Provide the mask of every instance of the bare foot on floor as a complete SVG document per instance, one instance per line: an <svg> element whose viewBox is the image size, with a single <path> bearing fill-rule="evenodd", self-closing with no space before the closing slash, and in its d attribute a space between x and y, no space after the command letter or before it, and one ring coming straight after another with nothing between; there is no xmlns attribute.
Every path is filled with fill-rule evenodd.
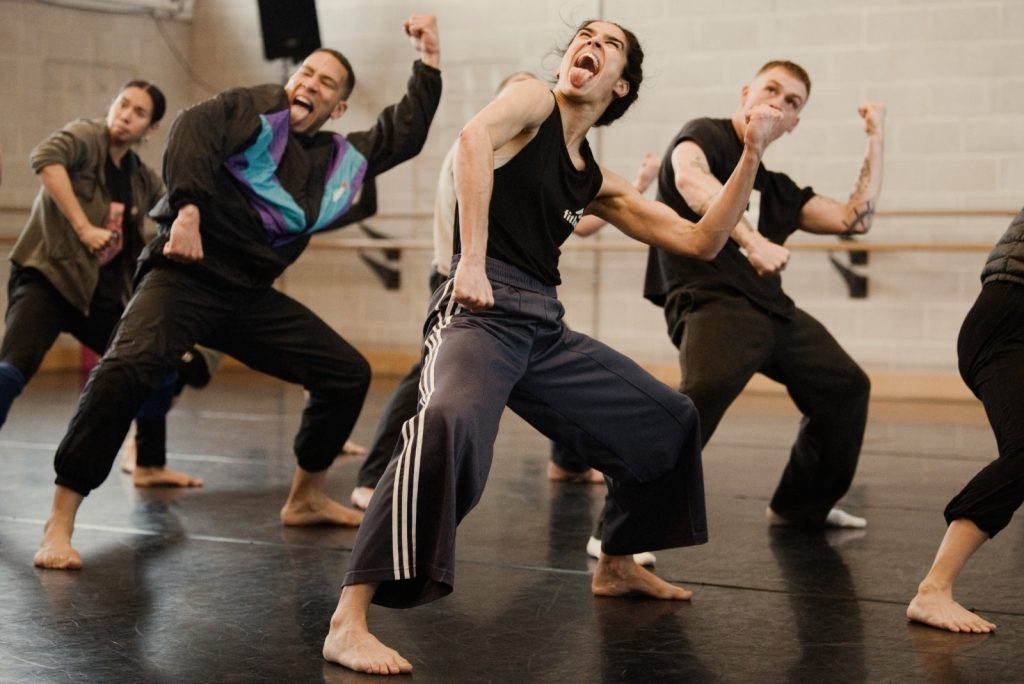
<svg viewBox="0 0 1024 684"><path fill-rule="evenodd" d="M193 477L185 473L166 467L153 467L137 466L133 474L133 484L137 487L203 487L203 479Z"/></svg>
<svg viewBox="0 0 1024 684"><path fill-rule="evenodd" d="M309 500L288 501L281 510L281 520L283 524L291 526L334 525L339 526L357 526L362 522L363 513L345 506L325 496L320 496L315 499Z"/></svg>
<svg viewBox="0 0 1024 684"><path fill-rule="evenodd" d="M384 675L412 673L412 665L396 651L384 645L367 630L336 628L333 624L325 641L323 649L323 657L327 660L341 665L355 671L371 674Z"/></svg>
<svg viewBox="0 0 1024 684"><path fill-rule="evenodd" d="M356 509L367 511L374 492L374 488L365 486L357 486L352 492L350 496L350 501Z"/></svg>
<svg viewBox="0 0 1024 684"><path fill-rule="evenodd" d="M48 569L71 570L76 570L82 567L81 555L71 546L70 534L55 526L51 521L47 521L44 530L44 536L39 549L34 555L33 562L36 567Z"/></svg>
<svg viewBox="0 0 1024 684"><path fill-rule="evenodd" d="M368 454L368 448L351 440L347 440L343 445L341 453L346 456L364 456Z"/></svg>
<svg viewBox="0 0 1024 684"><path fill-rule="evenodd" d="M989 633L996 630L996 625L963 607L952 598L951 592L920 587L917 594L907 607L906 615L910 620L953 632L976 633Z"/></svg>
<svg viewBox="0 0 1024 684"><path fill-rule="evenodd" d="M592 583L593 595L614 597L629 596L647 596L658 599L687 600L693 596L692 592L663 580L633 561L631 556L609 556L602 553L598 561Z"/></svg>
<svg viewBox="0 0 1024 684"><path fill-rule="evenodd" d="M604 475L598 470L591 468L581 472L569 470L563 468L549 461L547 468L547 476L550 481L577 484L604 484Z"/></svg>

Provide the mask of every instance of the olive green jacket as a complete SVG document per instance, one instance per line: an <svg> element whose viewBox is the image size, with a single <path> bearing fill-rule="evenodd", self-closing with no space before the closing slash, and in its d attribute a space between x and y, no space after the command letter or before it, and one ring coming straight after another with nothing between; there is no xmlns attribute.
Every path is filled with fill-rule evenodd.
<svg viewBox="0 0 1024 684"><path fill-rule="evenodd" d="M79 239L76 232L45 188L41 188L34 201L30 216L10 255L10 260L19 266L32 268L41 272L69 303L86 315L99 279L99 263L97 258ZM109 135L104 120L80 120L71 122L35 147L30 156L32 168L37 174L45 165L60 164L66 168L75 194L90 222L97 226L105 226L111 200L106 184L105 164L108 155ZM124 244L133 246L132 253L124 255L122 303L126 303L130 293L134 264L143 245L141 230L144 215L154 206L163 193L163 185L158 175L141 161L134 152L129 151L122 161L122 167L131 177L133 223L138 234Z"/></svg>

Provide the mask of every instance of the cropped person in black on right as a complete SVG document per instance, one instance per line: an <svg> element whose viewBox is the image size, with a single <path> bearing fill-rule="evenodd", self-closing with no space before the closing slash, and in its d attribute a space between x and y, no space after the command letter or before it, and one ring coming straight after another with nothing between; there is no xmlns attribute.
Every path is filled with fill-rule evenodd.
<svg viewBox="0 0 1024 684"><path fill-rule="evenodd" d="M948 527L929 571L919 584L917 593L908 606L906 613L909 619L952 632L987 633L997 630L995 624L959 604L953 597L954 584L968 561L985 543L1005 528L1024 501L1024 213L1023 209L1015 218L989 254L981 275L982 289L960 328L957 346L959 372L965 383L982 402L996 439L998 458L977 473L947 505L944 514Z"/></svg>

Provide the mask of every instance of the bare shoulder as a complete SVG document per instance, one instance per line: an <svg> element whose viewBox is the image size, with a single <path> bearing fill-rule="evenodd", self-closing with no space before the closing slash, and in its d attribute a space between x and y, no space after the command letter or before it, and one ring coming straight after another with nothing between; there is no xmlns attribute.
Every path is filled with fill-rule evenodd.
<svg viewBox="0 0 1024 684"><path fill-rule="evenodd" d="M554 97L544 84L534 79L509 84L478 116L481 122L489 125L494 133L491 138L499 143L495 153L501 156L512 157L536 135L542 124L550 115L555 105Z"/></svg>
<svg viewBox="0 0 1024 684"><path fill-rule="evenodd" d="M546 84L539 80L534 78L513 82L506 86L496 98L494 102L506 110L516 112L534 127L539 126L551 113L555 105L554 97Z"/></svg>

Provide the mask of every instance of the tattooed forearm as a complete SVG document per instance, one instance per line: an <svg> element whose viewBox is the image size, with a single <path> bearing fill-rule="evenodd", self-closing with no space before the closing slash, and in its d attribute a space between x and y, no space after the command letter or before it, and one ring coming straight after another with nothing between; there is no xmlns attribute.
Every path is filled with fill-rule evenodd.
<svg viewBox="0 0 1024 684"><path fill-rule="evenodd" d="M873 202L868 201L861 206L854 208L852 217L848 220L843 221L844 230L842 234L847 235L866 233L872 225L875 212L875 207Z"/></svg>
<svg viewBox="0 0 1024 684"><path fill-rule="evenodd" d="M866 191L868 185L871 177L871 160L866 158L862 166L852 194L856 196Z"/></svg>

